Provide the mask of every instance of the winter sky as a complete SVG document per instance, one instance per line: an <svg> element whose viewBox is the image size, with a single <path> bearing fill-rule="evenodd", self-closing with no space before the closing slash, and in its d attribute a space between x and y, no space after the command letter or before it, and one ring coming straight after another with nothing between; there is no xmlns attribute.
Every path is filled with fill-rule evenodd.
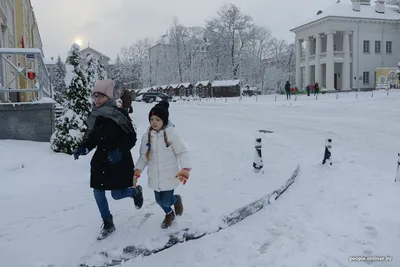
<svg viewBox="0 0 400 267"><path fill-rule="evenodd" d="M335 3L336 0L213 0L86 0L31 0L39 26L46 57L61 55L63 59L72 44L76 39L81 39L85 48L89 41L91 47L114 59L122 47L133 43L137 40L146 37L158 38L165 33L171 23L174 16L179 17L179 22L187 26L204 25L205 20L215 16L219 7L226 3L232 3L240 7L244 13L252 16L258 25L269 27L272 31L273 35L291 42L295 39L289 29L315 15L318 10L323 9ZM351 0L341 0L343 4Z"/></svg>

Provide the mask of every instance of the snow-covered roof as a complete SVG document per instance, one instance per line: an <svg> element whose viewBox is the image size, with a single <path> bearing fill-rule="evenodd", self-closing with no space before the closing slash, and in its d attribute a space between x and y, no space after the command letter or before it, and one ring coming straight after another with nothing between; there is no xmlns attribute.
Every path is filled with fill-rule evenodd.
<svg viewBox="0 0 400 267"><path fill-rule="evenodd" d="M179 87L189 88L188 87L192 84L189 82L187 83L183 83L179 84Z"/></svg>
<svg viewBox="0 0 400 267"><path fill-rule="evenodd" d="M247 91L245 90L249 91L258 91L261 90L256 87L252 87L246 88L248 87L244 87L241 89Z"/></svg>
<svg viewBox="0 0 400 267"><path fill-rule="evenodd" d="M163 85L159 87L160 89L164 90L168 88L168 85Z"/></svg>
<svg viewBox="0 0 400 267"><path fill-rule="evenodd" d="M107 61L111 60L110 59L109 57L92 48L93 47L87 47L83 49L82 48L81 53L94 53L98 55L101 55L103 58L104 59Z"/></svg>
<svg viewBox="0 0 400 267"><path fill-rule="evenodd" d="M205 86L209 84L210 83L209 79L208 81L200 81L196 83L195 87L201 86Z"/></svg>
<svg viewBox="0 0 400 267"><path fill-rule="evenodd" d="M42 57L43 61L45 65L55 65L57 61L55 60L57 59L53 58Z"/></svg>
<svg viewBox="0 0 400 267"><path fill-rule="evenodd" d="M171 84L167 87L169 88L173 88L174 89L178 88L179 84Z"/></svg>
<svg viewBox="0 0 400 267"><path fill-rule="evenodd" d="M159 86L152 86L151 89L153 90L157 90Z"/></svg>
<svg viewBox="0 0 400 267"><path fill-rule="evenodd" d="M145 93L152 89L152 87L146 87L148 88L144 88L137 92L140 93Z"/></svg>
<svg viewBox="0 0 400 267"><path fill-rule="evenodd" d="M377 13L375 10L375 5L360 5L360 11L354 11L352 4L336 3L327 8L323 10L321 14L315 15L311 18L301 23L289 31L294 31L299 28L306 25L323 19L329 17L355 18L364 19L389 20L394 21L400 20L399 7L395 6L385 5L385 13Z"/></svg>
<svg viewBox="0 0 400 267"><path fill-rule="evenodd" d="M217 80L212 82L211 86L214 87L221 87L234 86L240 84L240 80L238 79L234 80Z"/></svg>

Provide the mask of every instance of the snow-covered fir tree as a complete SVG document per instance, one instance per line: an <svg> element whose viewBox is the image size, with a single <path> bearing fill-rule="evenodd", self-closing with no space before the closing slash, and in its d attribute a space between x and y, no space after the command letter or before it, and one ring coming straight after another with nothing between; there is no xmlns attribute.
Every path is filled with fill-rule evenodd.
<svg viewBox="0 0 400 267"><path fill-rule="evenodd" d="M54 97L56 102L62 105L64 101L67 88L65 81L66 71L65 66L60 57L61 56L58 56L54 73L53 83L54 93Z"/></svg>
<svg viewBox="0 0 400 267"><path fill-rule="evenodd" d="M119 88L121 84L123 84L125 80L124 74L126 69L119 56L118 54L115 64L115 65L111 74L112 77L111 78L115 83L116 88Z"/></svg>
<svg viewBox="0 0 400 267"><path fill-rule="evenodd" d="M87 87L90 91L94 86L94 85L98 79L98 72L99 68L97 59L92 56L94 55L88 55L86 65L85 64L85 69L87 76Z"/></svg>
<svg viewBox="0 0 400 267"><path fill-rule="evenodd" d="M68 54L66 62L66 69L72 69L71 73L67 75L70 81L66 82L69 86L65 95L66 112L56 120L56 129L51 138L51 148L56 152L61 152L69 154L79 145L86 131L85 121L90 111L90 100L89 102L90 92L87 87L87 79L80 65L81 57L80 52L80 48L77 44L73 44Z"/></svg>
<svg viewBox="0 0 400 267"><path fill-rule="evenodd" d="M106 79L106 73L104 65L102 63L102 56L101 56L97 58L97 68L98 80L102 80Z"/></svg>
<svg viewBox="0 0 400 267"><path fill-rule="evenodd" d="M67 58L66 63L73 67L73 74L66 95L68 102L68 108L74 110L78 114L85 118L86 118L89 113L91 108L89 100L91 90L87 86L87 78L83 70L80 65L81 59L80 49L78 45L74 44L68 54Z"/></svg>

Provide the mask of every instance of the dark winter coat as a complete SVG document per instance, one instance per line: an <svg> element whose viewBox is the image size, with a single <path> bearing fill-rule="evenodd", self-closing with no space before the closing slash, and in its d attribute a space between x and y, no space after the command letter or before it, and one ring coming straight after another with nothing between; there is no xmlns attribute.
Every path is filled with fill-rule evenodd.
<svg viewBox="0 0 400 267"><path fill-rule="evenodd" d="M124 90L124 91L121 97L122 103L122 107L125 108L131 108L132 106L132 98L130 92L128 90Z"/></svg>
<svg viewBox="0 0 400 267"><path fill-rule="evenodd" d="M290 91L290 85L291 87L290 83L287 82L285 85L285 91L288 92Z"/></svg>
<svg viewBox="0 0 400 267"><path fill-rule="evenodd" d="M315 83L314 91L317 93L319 92L319 84L317 83Z"/></svg>
<svg viewBox="0 0 400 267"><path fill-rule="evenodd" d="M90 187L97 189L106 190L124 189L132 186L133 184L134 165L132 156L130 151L136 143L137 137L136 132L127 134L114 120L100 116L96 120L94 128L90 135L85 139L81 146L91 150L97 147L96 151L93 156L91 162L91 166ZM114 164L110 164L107 159L108 153L116 149L120 150L122 153L122 157L120 161ZM129 118L128 113L124 110L120 108L118 109Z"/></svg>

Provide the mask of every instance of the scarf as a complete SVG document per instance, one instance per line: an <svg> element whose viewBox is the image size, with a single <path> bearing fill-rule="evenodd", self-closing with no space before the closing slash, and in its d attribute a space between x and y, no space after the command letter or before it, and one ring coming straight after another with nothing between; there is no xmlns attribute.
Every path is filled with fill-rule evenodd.
<svg viewBox="0 0 400 267"><path fill-rule="evenodd" d="M117 105L115 100L110 99L110 100L106 102L102 105L98 107L94 106L93 107L92 111L88 117L86 123L88 127L87 132L87 136L91 133L95 125L96 119L100 116L114 120L126 133L130 133L134 132L134 130L130 119L123 113L118 109Z"/></svg>

